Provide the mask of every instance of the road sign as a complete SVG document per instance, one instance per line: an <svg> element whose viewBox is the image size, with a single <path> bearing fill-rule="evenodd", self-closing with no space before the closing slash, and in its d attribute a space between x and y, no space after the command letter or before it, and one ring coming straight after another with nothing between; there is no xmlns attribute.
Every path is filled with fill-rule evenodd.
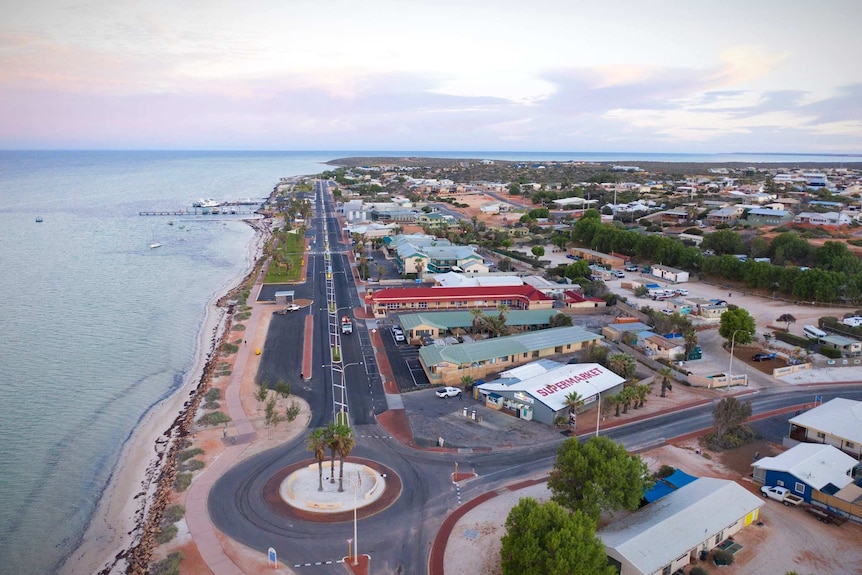
<svg viewBox="0 0 862 575"><path fill-rule="evenodd" d="M278 564L276 551L274 548L270 547L268 550L268 559L270 563L277 567L277 562Z"/></svg>

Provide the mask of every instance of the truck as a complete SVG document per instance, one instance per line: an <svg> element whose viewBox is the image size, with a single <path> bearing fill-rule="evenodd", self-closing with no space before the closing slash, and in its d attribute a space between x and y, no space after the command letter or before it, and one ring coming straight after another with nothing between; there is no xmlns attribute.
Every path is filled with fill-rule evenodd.
<svg viewBox="0 0 862 575"><path fill-rule="evenodd" d="M352 334L353 330L353 324L351 318L347 316L343 316L341 319L341 334Z"/></svg>
<svg viewBox="0 0 862 575"><path fill-rule="evenodd" d="M781 502L786 506L798 506L804 502L803 498L791 493L787 488L779 486L761 486L761 492L763 496Z"/></svg>

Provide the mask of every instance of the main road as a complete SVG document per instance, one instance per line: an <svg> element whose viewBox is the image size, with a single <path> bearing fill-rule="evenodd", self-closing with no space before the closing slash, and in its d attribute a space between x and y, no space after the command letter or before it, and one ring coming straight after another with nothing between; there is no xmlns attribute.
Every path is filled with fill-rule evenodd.
<svg viewBox="0 0 862 575"><path fill-rule="evenodd" d="M480 453L465 451L443 453L411 449L396 442L374 418L387 407L369 343L364 326L357 325L354 334L342 338L344 365L360 361L364 364L346 368L346 401L357 443L352 455L379 461L397 472L403 484L402 493L392 506L359 522L359 552L372 555L372 573L426 573L430 547L443 519L463 502L525 477L532 477L551 469L559 441ZM336 563L347 553L347 540L353 536L352 523L317 523L281 516L263 498L263 486L278 470L311 456L305 449L304 436L243 461L223 475L210 492L208 507L214 524L227 535L265 554L267 548L274 547L285 564L316 573L343 573L343 567ZM336 404L329 369L323 367L329 360L329 314L326 308L325 253L328 243L333 276L343 274L344 281L334 281L338 306L353 307L359 303L352 274L345 252L349 247L343 242L324 181L316 186L317 214L310 231L309 282L315 300L311 312L315 322L314 367L311 377L298 392L313 407L312 427L321 427L331 421ZM707 429L712 425L711 403L605 430L601 434L612 438L634 451L656 446L672 438ZM837 396L862 400L862 383L842 386L793 387L754 391L749 395L754 415L813 401L815 393L826 401ZM475 468L478 478L459 486L450 481L455 461L464 469ZM262 363L279 355L267 347Z"/></svg>

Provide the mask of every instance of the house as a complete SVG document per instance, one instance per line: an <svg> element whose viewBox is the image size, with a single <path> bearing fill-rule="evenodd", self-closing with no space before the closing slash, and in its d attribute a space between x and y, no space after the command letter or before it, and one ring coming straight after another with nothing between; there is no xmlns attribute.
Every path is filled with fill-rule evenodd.
<svg viewBox="0 0 862 575"><path fill-rule="evenodd" d="M452 216L447 214L443 214L439 212L431 212L419 214L416 219L417 224L432 230L437 229L447 229L451 227L457 227L457 220Z"/></svg>
<svg viewBox="0 0 862 575"><path fill-rule="evenodd" d="M821 492L832 495L853 482L851 472L860 462L830 445L807 443L801 443L774 457L763 457L752 464L754 479L768 486L782 486L810 503L815 492Z"/></svg>
<svg viewBox="0 0 862 575"><path fill-rule="evenodd" d="M670 574L694 562L701 552L708 552L746 526L758 520L760 507L765 503L761 499L733 481L714 478L698 478L626 517L599 530L596 535L603 541L609 562L622 575L647 575Z"/></svg>
<svg viewBox="0 0 862 575"><path fill-rule="evenodd" d="M539 359L561 354L573 353L601 340L603 336L572 326L548 329L445 346L424 346L419 351L419 360L432 385L460 385L461 378L469 374L474 380L484 379L493 374Z"/></svg>
<svg viewBox="0 0 862 575"><path fill-rule="evenodd" d="M653 276L664 279L673 283L683 283L689 281L689 272L687 271L678 269L663 265L653 265L650 272Z"/></svg>
<svg viewBox="0 0 862 575"><path fill-rule="evenodd" d="M706 218L708 223L712 225L722 224L722 223L730 225L736 223L739 219L743 212L742 208L735 206L724 207L708 213Z"/></svg>
<svg viewBox="0 0 862 575"><path fill-rule="evenodd" d="M652 327L641 322L636 321L634 322L629 322L608 324L602 328L602 334L609 340L615 342L620 342L626 333L632 332L636 334L643 331L648 331L652 329Z"/></svg>
<svg viewBox="0 0 862 575"><path fill-rule="evenodd" d="M412 234L410 235L399 235L383 239L387 249L394 252L396 266L399 272L404 275L411 274L421 275L425 272L432 273L444 273L452 270L457 267L462 270L472 264L475 271L477 264L483 272L487 272L488 268L484 264L484 260L473 248L466 246L453 245L448 240L422 234Z"/></svg>
<svg viewBox="0 0 862 575"><path fill-rule="evenodd" d="M429 312L420 313L402 314L399 318L400 324L409 339L425 337L437 338L454 335L457 330L464 332L473 331L474 322L477 316L471 311L459 311ZM543 309L541 310L510 310L505 313L505 325L519 331L527 331L548 328L550 324L551 318L563 312L553 309ZM488 310L482 313L486 316L495 316L499 313L495 310Z"/></svg>
<svg viewBox="0 0 862 575"><path fill-rule="evenodd" d="M367 305L371 305L374 316L381 319L389 313L396 313L404 311L432 311L457 310L478 308L482 309L499 308L502 304L512 309L552 309L554 300L531 286L521 285L515 286L405 288L391 288L383 289L367 294L365 299Z"/></svg>
<svg viewBox="0 0 862 575"><path fill-rule="evenodd" d="M745 223L754 226L759 226L768 225L777 226L786 224L793 220L793 214L787 210L769 209L759 209L754 209L748 210Z"/></svg>
<svg viewBox="0 0 862 575"><path fill-rule="evenodd" d="M728 309L726 303L718 303L714 300L708 300L701 298L689 298L685 301L691 305L691 313L698 315L704 319L720 319L720 316Z"/></svg>
<svg viewBox="0 0 862 575"><path fill-rule="evenodd" d="M843 398L836 398L794 417L789 420L790 428L789 439L798 442L803 442L829 444L854 457L858 460L862 458L862 402Z"/></svg>
<svg viewBox="0 0 862 575"><path fill-rule="evenodd" d="M844 336L836 335L830 335L819 339L820 343L827 347L838 350L846 357L857 357L862 355L862 342Z"/></svg>
<svg viewBox="0 0 862 575"><path fill-rule="evenodd" d="M673 361L684 357L685 349L683 341L675 341L651 332L638 332L638 346L644 349L648 357L655 358L661 358Z"/></svg>
<svg viewBox="0 0 862 575"><path fill-rule="evenodd" d="M593 263L608 267L612 269L617 269L622 270L625 266L626 262L625 258L588 249L576 247L569 248L569 254Z"/></svg>
<svg viewBox="0 0 862 575"><path fill-rule="evenodd" d="M597 297L588 297L579 292L572 290L564 291L565 302L566 308L581 309L590 309L600 307L605 307L607 304L604 299Z"/></svg>
<svg viewBox="0 0 862 575"><path fill-rule="evenodd" d="M851 224L851 219L845 214L834 212L819 213L811 212L801 212L793 219L793 223L812 226L837 227L843 226Z"/></svg>
<svg viewBox="0 0 862 575"><path fill-rule="evenodd" d="M596 363L566 364L544 360L520 366L500 373L500 378L477 386L477 395L490 408L511 414L522 419L533 420L552 426L562 420L568 420L569 407L566 403L566 397L574 392L584 401L579 411L583 411L587 406L598 405L602 395L609 396L622 390L625 379Z"/></svg>

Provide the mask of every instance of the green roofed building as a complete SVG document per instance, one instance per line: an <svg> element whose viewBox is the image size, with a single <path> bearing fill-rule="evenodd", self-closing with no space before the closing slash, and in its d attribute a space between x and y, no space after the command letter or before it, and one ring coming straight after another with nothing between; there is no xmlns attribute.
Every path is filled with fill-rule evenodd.
<svg viewBox="0 0 862 575"><path fill-rule="evenodd" d="M507 369L542 358L562 354L573 353L601 340L602 336L576 326L547 329L520 334L446 346L431 345L422 347L419 352L420 362L432 385L459 385L462 377L468 375L475 380L488 378L490 374L496 374Z"/></svg>
<svg viewBox="0 0 862 575"><path fill-rule="evenodd" d="M399 315L399 319L408 339L425 337L438 338L453 335L462 335L457 331L483 333L481 326L478 330L474 328L476 317L471 311L450 311L446 312L430 312ZM548 328L551 318L561 313L554 309L538 309L536 310L510 310L505 313L506 320L505 325L518 331L525 331ZM500 315L497 310L482 310L482 317L494 317Z"/></svg>

